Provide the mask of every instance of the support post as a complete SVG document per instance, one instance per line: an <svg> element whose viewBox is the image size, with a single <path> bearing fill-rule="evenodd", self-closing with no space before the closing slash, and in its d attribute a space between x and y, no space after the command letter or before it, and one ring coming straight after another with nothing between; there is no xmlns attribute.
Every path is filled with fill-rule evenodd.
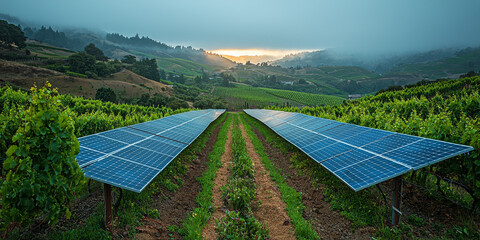
<svg viewBox="0 0 480 240"><path fill-rule="evenodd" d="M111 229L112 219L112 200L111 185L107 184L104 184L104 194L105 212L105 216L104 214L105 220L105 229L110 232L111 232L112 228Z"/></svg>
<svg viewBox="0 0 480 240"><path fill-rule="evenodd" d="M395 226L399 224L401 212L400 210L402 195L403 187L403 183L402 178L403 177L399 176L395 178L394 179L394 187L392 199L392 225Z"/></svg>

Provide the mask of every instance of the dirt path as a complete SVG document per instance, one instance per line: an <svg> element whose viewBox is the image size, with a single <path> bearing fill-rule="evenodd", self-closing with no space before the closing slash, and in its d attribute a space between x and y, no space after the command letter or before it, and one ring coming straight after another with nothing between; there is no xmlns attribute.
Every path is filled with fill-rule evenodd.
<svg viewBox="0 0 480 240"><path fill-rule="evenodd" d="M153 197L152 201L154 202L155 207L158 211L160 216L159 220L155 219L144 218L142 221L143 225L136 228L137 232L134 239L181 239L182 237L176 232L168 232L165 228L172 225L175 225L180 227L185 216L197 206L196 197L201 188L200 184L197 180L207 168L208 159L208 155L212 150L217 139L220 128L223 126L224 122L216 127L212 132L205 146L197 156L198 158L192 162L186 174L182 176L183 184L175 193L163 188L160 195Z"/></svg>
<svg viewBox="0 0 480 240"><path fill-rule="evenodd" d="M351 222L337 212L330 209L330 204L324 201L323 190L323 186L320 186L319 189L315 189L312 185L312 179L305 174L299 175L296 169L290 167L290 160L291 154L286 154L266 141L265 137L254 127L253 128L254 132L261 141L264 146L266 153L269 155L272 162L277 168L281 169L282 173L287 176L287 183L298 191L302 193L302 201L306 208L304 212L304 218L311 222L313 228L322 239L370 239L375 233L375 229L371 227L360 229L353 231L351 226Z"/></svg>
<svg viewBox="0 0 480 240"><path fill-rule="evenodd" d="M221 157L222 166L218 169L216 179L215 177L214 185L212 190L213 194L212 198L214 211L212 216L203 230L202 235L203 239L217 239L217 234L215 230L216 226L215 220L219 220L223 217L225 213L224 206L223 202L221 198L221 191L220 187L226 185L229 177L231 173L231 167L233 159L232 154L232 136L233 122L229 128L226 141L224 154Z"/></svg>
<svg viewBox="0 0 480 240"><path fill-rule="evenodd" d="M254 212L255 218L261 222L265 222L270 232L271 239L295 239L294 234L294 230L291 225L286 210L286 204L281 199L281 194L275 182L271 180L269 173L264 167L262 163L259 155L255 150L252 141L248 136L242 123L240 123L242 134L246 142L246 146L250 157L254 163L257 198L257 201L261 202L261 204Z"/></svg>

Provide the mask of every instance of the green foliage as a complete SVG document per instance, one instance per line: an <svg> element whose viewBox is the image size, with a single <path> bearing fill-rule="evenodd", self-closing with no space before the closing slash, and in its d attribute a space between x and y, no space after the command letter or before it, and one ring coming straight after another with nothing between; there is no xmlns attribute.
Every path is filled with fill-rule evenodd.
<svg viewBox="0 0 480 240"><path fill-rule="evenodd" d="M97 89L95 97L98 100L104 101L107 102L107 101L112 102L116 102L116 95L112 88L108 88L102 87L98 89Z"/></svg>
<svg viewBox="0 0 480 240"><path fill-rule="evenodd" d="M203 96L199 97L195 100L195 101L193 105L195 108L204 109L226 109L226 103L222 98L208 95Z"/></svg>
<svg viewBox="0 0 480 240"><path fill-rule="evenodd" d="M73 54L68 57L68 63L70 67L70 70L73 72L84 74L88 71L93 72L95 71L95 66L96 60L95 62L95 57L84 52L78 52L80 53Z"/></svg>
<svg viewBox="0 0 480 240"><path fill-rule="evenodd" d="M85 48L84 49L87 54L94 56L96 60L101 61L106 61L109 59L104 55L103 51L96 47L95 44L91 43L89 45L85 46Z"/></svg>
<svg viewBox="0 0 480 240"><path fill-rule="evenodd" d="M225 217L220 220L217 224L218 239L243 239L247 240L254 239L269 239L269 230L251 215L244 215L236 211L227 211Z"/></svg>
<svg viewBox="0 0 480 240"><path fill-rule="evenodd" d="M124 63L130 64L134 64L136 61L136 57L132 55L127 55L123 57L121 61Z"/></svg>
<svg viewBox="0 0 480 240"><path fill-rule="evenodd" d="M13 24L9 24L7 21L1 20L0 21L0 44L10 47L10 44L14 44L19 48L23 48L27 45L25 44L26 38L22 30L17 26Z"/></svg>
<svg viewBox="0 0 480 240"><path fill-rule="evenodd" d="M5 171L7 171L6 180L1 186L2 206L2 216L8 222L19 222L25 225L42 213L47 214L49 223L56 223L60 217L66 215L69 219L70 213L67 207L68 202L73 198L77 187L82 184L83 174L75 159L79 151L79 144L74 134L73 113L63 108L57 96L57 90L51 89L51 85L47 83L46 87L40 89L32 88L32 94L30 100L30 106L24 112L24 120L14 136L12 145L7 150L7 159L3 165Z"/></svg>
<svg viewBox="0 0 480 240"><path fill-rule="evenodd" d="M132 66L127 68L132 71L142 76L152 80L159 81L160 81L160 76L158 71L156 59L153 58L151 59L146 58L139 61L134 62Z"/></svg>
<svg viewBox="0 0 480 240"><path fill-rule="evenodd" d="M427 223L420 217L415 214L411 214L406 217L407 222L417 227L421 227L426 225Z"/></svg>
<svg viewBox="0 0 480 240"><path fill-rule="evenodd" d="M65 74L69 76L75 77L88 78L89 76L85 74L75 73L77 72L66 71Z"/></svg>
<svg viewBox="0 0 480 240"><path fill-rule="evenodd" d="M222 197L226 204L226 206L239 211L245 211L248 213L251 209L251 203L256 197L256 186L254 182L250 179L240 178L233 178L229 180L225 186L221 187L222 193Z"/></svg>

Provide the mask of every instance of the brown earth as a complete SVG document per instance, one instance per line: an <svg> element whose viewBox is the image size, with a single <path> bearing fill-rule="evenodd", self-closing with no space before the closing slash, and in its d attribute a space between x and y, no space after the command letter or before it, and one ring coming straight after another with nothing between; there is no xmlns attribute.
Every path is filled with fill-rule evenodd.
<svg viewBox="0 0 480 240"><path fill-rule="evenodd" d="M25 89L29 89L35 84L42 87L47 80L51 83L53 87L57 88L61 94L71 94L75 96L81 96L87 98L95 98L96 90L101 87L111 88L120 96L124 98L139 98L142 94L147 93L151 95L157 93L168 96L173 96L173 90L171 86L148 79L130 71L126 70L113 74L109 77L101 79L92 79L67 76L62 73L55 71L38 67L31 66L20 63L10 61L0 60L0 86L9 83Z"/></svg>
<svg viewBox="0 0 480 240"><path fill-rule="evenodd" d="M313 179L306 175L299 175L298 171L290 166L290 161L291 153L284 153L279 149L266 141L265 137L253 126L252 126L255 133L262 143L268 156L276 168L280 169L284 176L288 176L286 179L289 186L293 187L297 191L302 193L302 201L306 208L304 212L304 218L310 222L313 228L322 239L371 239L375 233L375 229L370 227L359 229L354 231L351 226L351 222L337 212L330 209L330 204L324 201L323 190L322 184L317 189L312 186Z"/></svg>
<svg viewBox="0 0 480 240"><path fill-rule="evenodd" d="M290 220L286 211L286 204L282 201L280 192L275 182L271 180L269 171L266 170L261 161L261 158L254 148L254 146L251 140L248 136L242 123L240 123L240 128L242 132L242 136L245 138L247 151L254 164L257 197L257 201L261 202L261 205L255 209L254 214L255 218L266 225L268 227L271 239L295 239L294 232L290 223Z"/></svg>
<svg viewBox="0 0 480 240"><path fill-rule="evenodd" d="M192 211L197 206L196 197L201 188L201 184L197 180L207 168L208 160L209 162L208 155L211 151L217 139L219 131L224 122L223 122L213 130L205 146L193 162L186 174L182 176L183 183L174 193L162 187L161 190L161 194L152 198L152 205L158 210L160 217L158 220L154 219L145 218L141 221L143 225L136 228L137 232L135 239L181 239L182 237L176 232L171 232L166 230L166 227L173 225L181 227L182 221L188 213ZM121 236L123 239L129 236Z"/></svg>
<svg viewBox="0 0 480 240"><path fill-rule="evenodd" d="M205 239L217 239L217 234L215 230L216 226L216 220L220 220L225 214L225 210L223 201L221 198L221 191L220 187L226 185L228 179L231 174L231 168L233 159L232 152L232 134L233 124L231 124L228 131L227 140L225 146L225 151L221 158L222 166L218 169L214 184L212 191L212 198L214 211L211 218L210 218L202 232L202 237Z"/></svg>

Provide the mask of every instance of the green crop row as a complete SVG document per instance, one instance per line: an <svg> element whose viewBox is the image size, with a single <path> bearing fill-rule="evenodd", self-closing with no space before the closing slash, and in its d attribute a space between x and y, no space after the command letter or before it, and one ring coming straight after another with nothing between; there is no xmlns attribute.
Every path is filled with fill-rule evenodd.
<svg viewBox="0 0 480 240"><path fill-rule="evenodd" d="M201 185L201 190L196 198L197 207L190 212L184 221L181 231L182 235L184 235L185 239L202 239L201 233L210 218L212 214L212 202L214 179L215 181L218 169L222 166L221 157L225 151L225 145L227 140L227 136L232 120L231 114L224 114L228 116L221 118L225 121L218 134L217 140L213 148L212 152L209 153L209 161L207 169L198 180Z"/></svg>
<svg viewBox="0 0 480 240"><path fill-rule="evenodd" d="M308 106L316 106L331 105L335 105L342 104L345 99L337 96L318 94L299 92L287 90L273 89L264 88L265 91L270 94L284 99L288 99Z"/></svg>
<svg viewBox="0 0 480 240"><path fill-rule="evenodd" d="M345 100L340 97L327 95L306 93L286 90L253 87L239 84L236 84L235 87L215 87L214 94L225 98L232 108L260 108L271 105L284 105L303 106L301 105L312 106L336 105L341 103Z"/></svg>
<svg viewBox="0 0 480 240"><path fill-rule="evenodd" d="M268 238L268 229L253 217L252 206L256 197L256 186L254 176L254 166L253 162L249 156L240 128L236 127L233 131L232 138L232 148L233 162L232 173L226 185L221 188L222 192L222 196L226 207L230 209L222 219L218 221L216 230L218 234L218 239L264 239ZM234 118L234 125L239 126L239 119L237 114Z"/></svg>
<svg viewBox="0 0 480 240"><path fill-rule="evenodd" d="M276 182L281 193L282 200L286 203L287 207L286 206L287 213L295 227L295 233L298 239L320 239L316 232L312 229L311 224L303 218L303 214L305 207L302 202L302 194L286 183L285 177L281 175L279 171L270 160L268 155L265 151L265 149L262 143L254 132L251 125L253 125L259 128L258 121L247 115L243 114L242 117L242 121L246 131L253 144L255 149L261 158L262 162L267 170L270 172L270 177ZM264 134L264 136L269 137L274 136L273 134ZM263 129L265 133L265 129Z"/></svg>

